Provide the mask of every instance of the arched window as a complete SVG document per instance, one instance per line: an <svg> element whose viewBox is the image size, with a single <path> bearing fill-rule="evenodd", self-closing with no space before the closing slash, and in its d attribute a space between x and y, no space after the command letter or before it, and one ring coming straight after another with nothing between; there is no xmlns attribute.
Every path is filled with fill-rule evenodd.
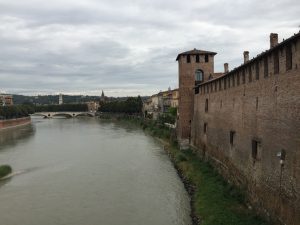
<svg viewBox="0 0 300 225"><path fill-rule="evenodd" d="M195 81L198 82L202 82L203 80L203 71L199 69L197 71L196 69L195 76Z"/></svg>

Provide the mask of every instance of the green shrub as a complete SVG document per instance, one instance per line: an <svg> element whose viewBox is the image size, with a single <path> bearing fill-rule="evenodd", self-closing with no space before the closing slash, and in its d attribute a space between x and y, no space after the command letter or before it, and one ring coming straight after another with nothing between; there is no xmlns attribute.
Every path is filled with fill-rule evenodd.
<svg viewBox="0 0 300 225"><path fill-rule="evenodd" d="M12 170L11 166L7 165L3 165L1 166L0 167L0 178L2 178L6 176L12 172Z"/></svg>
<svg viewBox="0 0 300 225"><path fill-rule="evenodd" d="M178 163L183 161L187 161L187 159L183 154L180 154L176 155L175 161Z"/></svg>

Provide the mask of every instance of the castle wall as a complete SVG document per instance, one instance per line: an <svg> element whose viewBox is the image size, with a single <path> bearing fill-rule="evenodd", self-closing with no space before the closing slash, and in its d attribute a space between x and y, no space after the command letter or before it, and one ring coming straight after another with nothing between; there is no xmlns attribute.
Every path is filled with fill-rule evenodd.
<svg viewBox="0 0 300 225"><path fill-rule="evenodd" d="M279 220L283 223L291 225L300 225L300 86L300 37L291 41L292 59L291 69L287 70L286 54L288 54L287 45L282 46L271 51L256 59L249 62L224 76L200 85L194 94L194 112L192 122L192 144L199 149L199 155L212 160L219 170L230 180L243 187L248 191L250 200L255 207L261 210L261 212ZM280 152L286 153L285 159L280 164L280 158L276 155ZM275 59L278 52L279 69ZM257 78L256 68L260 70Z"/></svg>

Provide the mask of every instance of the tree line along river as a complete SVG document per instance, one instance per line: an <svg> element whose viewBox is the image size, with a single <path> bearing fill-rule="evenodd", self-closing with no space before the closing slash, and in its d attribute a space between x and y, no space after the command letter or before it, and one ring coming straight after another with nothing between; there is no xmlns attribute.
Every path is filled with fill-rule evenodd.
<svg viewBox="0 0 300 225"><path fill-rule="evenodd" d="M98 224L109 225L127 224L132 225L187 225L191 224L189 198L176 172L159 142L144 133L140 128L127 123L102 121L96 118L62 119L52 119L32 118L32 124L22 127L0 131L0 164L10 164L17 174L8 180L0 181L0 223L6 225L94 225Z"/></svg>

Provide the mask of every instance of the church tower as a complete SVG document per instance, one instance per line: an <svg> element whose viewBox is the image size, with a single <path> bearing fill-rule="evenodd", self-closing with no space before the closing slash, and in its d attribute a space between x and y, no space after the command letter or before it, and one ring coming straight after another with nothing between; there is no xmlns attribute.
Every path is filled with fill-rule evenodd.
<svg viewBox="0 0 300 225"><path fill-rule="evenodd" d="M194 49L193 50L181 53L177 56L176 61L178 61L179 71L179 104L177 122L177 137L180 143L189 143L191 135L191 124L193 116L194 106L194 87L199 84L213 78L214 72L214 56L218 53L206 51Z"/></svg>
<svg viewBox="0 0 300 225"><path fill-rule="evenodd" d="M59 105L62 105L63 103L63 96L60 92L59 97Z"/></svg>
<svg viewBox="0 0 300 225"><path fill-rule="evenodd" d="M102 91L102 94L101 95L100 100L103 104L105 101L105 95L103 89Z"/></svg>

